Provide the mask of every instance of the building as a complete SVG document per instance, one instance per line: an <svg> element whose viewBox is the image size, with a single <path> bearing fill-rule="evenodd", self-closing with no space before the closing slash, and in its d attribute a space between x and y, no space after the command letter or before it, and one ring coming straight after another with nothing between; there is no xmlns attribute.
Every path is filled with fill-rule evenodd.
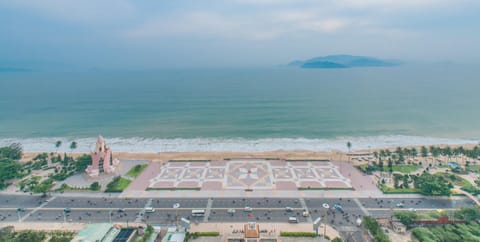
<svg viewBox="0 0 480 242"><path fill-rule="evenodd" d="M122 228L117 225L113 225L109 223L99 223L95 224L89 224L76 235L72 241L77 242L130 242L134 240L136 234L134 229L130 228Z"/></svg>
<svg viewBox="0 0 480 242"><path fill-rule="evenodd" d="M97 140L96 146L94 150L91 154L92 160L92 164L87 167L85 171L89 177L97 177L102 174L110 174L114 173L116 168L119 164L119 159L113 159L112 152L110 148L106 143L103 137L99 136Z"/></svg>

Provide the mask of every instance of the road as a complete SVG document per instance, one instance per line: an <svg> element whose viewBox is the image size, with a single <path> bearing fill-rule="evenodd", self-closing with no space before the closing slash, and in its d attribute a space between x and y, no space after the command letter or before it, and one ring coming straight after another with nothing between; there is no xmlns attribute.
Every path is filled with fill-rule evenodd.
<svg viewBox="0 0 480 242"><path fill-rule="evenodd" d="M20 216L21 221L38 222L84 222L88 223L101 222L145 222L155 224L176 224L176 213L181 217L189 219L194 223L209 222L287 222L289 217L294 216L302 223L306 223L321 217L328 216L327 223L338 229L340 232L351 233L359 230L355 225L356 218L368 215L376 217L390 217L394 211L414 209L418 212L426 212L441 209L447 210L467 206L474 206L473 202L466 198L447 199L443 198L410 198L406 199L398 198L391 199L367 198L307 198L303 199L286 198L151 198L151 206L156 210L152 213L148 213L144 210L150 199L121 198L111 197L92 197L88 198L61 196L59 195L45 198L35 195L12 195L0 194L0 221L18 221ZM203 209L207 211L208 217L192 217L191 209ZM335 203L343 207L343 213L334 209L326 209L321 206L325 203L329 204L332 208ZM301 216L304 210L310 211L311 216L307 217ZM245 206L252 207L252 212L243 211ZM227 213L228 209L236 209L235 215ZM179 203L181 208L174 209L172 204ZM71 212L64 214L64 208L69 208ZM17 212L17 208L24 208L24 212ZM404 204L403 209L396 206L400 203ZM291 207L293 211L286 211L285 207Z"/></svg>

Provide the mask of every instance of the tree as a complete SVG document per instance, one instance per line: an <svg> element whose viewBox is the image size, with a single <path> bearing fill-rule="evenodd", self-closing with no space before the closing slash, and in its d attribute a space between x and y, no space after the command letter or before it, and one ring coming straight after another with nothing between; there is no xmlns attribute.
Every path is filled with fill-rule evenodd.
<svg viewBox="0 0 480 242"><path fill-rule="evenodd" d="M432 175L428 173L424 172L419 176L413 176L414 183L414 187L420 190L421 194L426 195L445 195L449 196L451 194L451 190L452 184L451 184L442 176L436 175Z"/></svg>
<svg viewBox="0 0 480 242"><path fill-rule="evenodd" d="M421 156L424 158L427 158L428 154L428 151L426 147L424 146L422 146L421 149L420 154L421 152Z"/></svg>
<svg viewBox="0 0 480 242"><path fill-rule="evenodd" d="M101 184L100 186L99 182L93 182L90 186L90 190L95 191L99 191L101 188Z"/></svg>
<svg viewBox="0 0 480 242"><path fill-rule="evenodd" d="M55 142L56 152L57 154L58 152L58 150L61 145L62 145L62 141L59 140Z"/></svg>
<svg viewBox="0 0 480 242"><path fill-rule="evenodd" d="M392 173L393 171L393 163L391 159L392 158L388 158L388 164L389 172Z"/></svg>
<svg viewBox="0 0 480 242"><path fill-rule="evenodd" d="M418 151L414 146L410 151L410 155L414 157L417 157L418 155Z"/></svg>
<svg viewBox="0 0 480 242"><path fill-rule="evenodd" d="M384 163L383 160L380 159L379 163L378 164L379 170L383 171L384 167Z"/></svg>
<svg viewBox="0 0 480 242"><path fill-rule="evenodd" d="M77 172L82 172L91 164L92 160L91 155L87 155L85 154L76 158L75 167Z"/></svg>
<svg viewBox="0 0 480 242"><path fill-rule="evenodd" d="M20 160L23 154L23 149L20 143L13 143L9 145L10 146L0 148L0 158L8 158L14 160Z"/></svg>
<svg viewBox="0 0 480 242"><path fill-rule="evenodd" d="M73 141L72 142L70 145L71 153L73 153L73 150L77 148L77 142Z"/></svg>
<svg viewBox="0 0 480 242"><path fill-rule="evenodd" d="M409 227L414 224L415 220L417 220L418 217L416 213L412 212L396 212L395 211L394 216L399 219L401 223L408 227Z"/></svg>
<svg viewBox="0 0 480 242"><path fill-rule="evenodd" d="M346 144L346 145L348 149L349 154L351 151L352 144L349 140Z"/></svg>

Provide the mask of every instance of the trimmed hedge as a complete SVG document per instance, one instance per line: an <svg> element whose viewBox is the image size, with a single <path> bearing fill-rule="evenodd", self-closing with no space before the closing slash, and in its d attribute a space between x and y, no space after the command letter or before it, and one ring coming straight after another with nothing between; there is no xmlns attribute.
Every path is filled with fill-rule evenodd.
<svg viewBox="0 0 480 242"><path fill-rule="evenodd" d="M352 188L348 188L342 187L343 188L327 187L313 188L303 187L299 187L298 190L352 190L352 191L356 189Z"/></svg>
<svg viewBox="0 0 480 242"><path fill-rule="evenodd" d="M328 162L331 160L325 159L288 159L284 161L291 162Z"/></svg>
<svg viewBox="0 0 480 242"><path fill-rule="evenodd" d="M187 241L191 238L195 239L199 237L214 237L219 236L219 232L215 231L207 231L203 232L192 232L194 233L187 232L186 234L185 241Z"/></svg>
<svg viewBox="0 0 480 242"><path fill-rule="evenodd" d="M202 188L197 187L195 188L150 188L150 187L146 189L147 191L164 190L169 190L173 191L178 190L187 190L198 191Z"/></svg>
<svg viewBox="0 0 480 242"><path fill-rule="evenodd" d="M313 232L295 232L281 231L280 234L280 236L287 237L315 237L315 233Z"/></svg>
<svg viewBox="0 0 480 242"><path fill-rule="evenodd" d="M211 160L170 160L167 162L211 162Z"/></svg>

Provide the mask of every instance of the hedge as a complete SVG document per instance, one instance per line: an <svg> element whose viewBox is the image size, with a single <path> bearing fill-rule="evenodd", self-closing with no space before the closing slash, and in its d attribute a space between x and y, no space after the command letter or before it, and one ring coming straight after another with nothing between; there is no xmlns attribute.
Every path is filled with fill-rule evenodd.
<svg viewBox="0 0 480 242"><path fill-rule="evenodd" d="M280 234L280 236L287 237L314 237L316 236L314 232L295 232L281 231Z"/></svg>
<svg viewBox="0 0 480 242"><path fill-rule="evenodd" d="M205 232L192 232L194 233L187 232L186 234L185 241L187 241L191 238L196 239L194 238L203 237L214 237L219 236L219 232L215 231L207 231Z"/></svg>

